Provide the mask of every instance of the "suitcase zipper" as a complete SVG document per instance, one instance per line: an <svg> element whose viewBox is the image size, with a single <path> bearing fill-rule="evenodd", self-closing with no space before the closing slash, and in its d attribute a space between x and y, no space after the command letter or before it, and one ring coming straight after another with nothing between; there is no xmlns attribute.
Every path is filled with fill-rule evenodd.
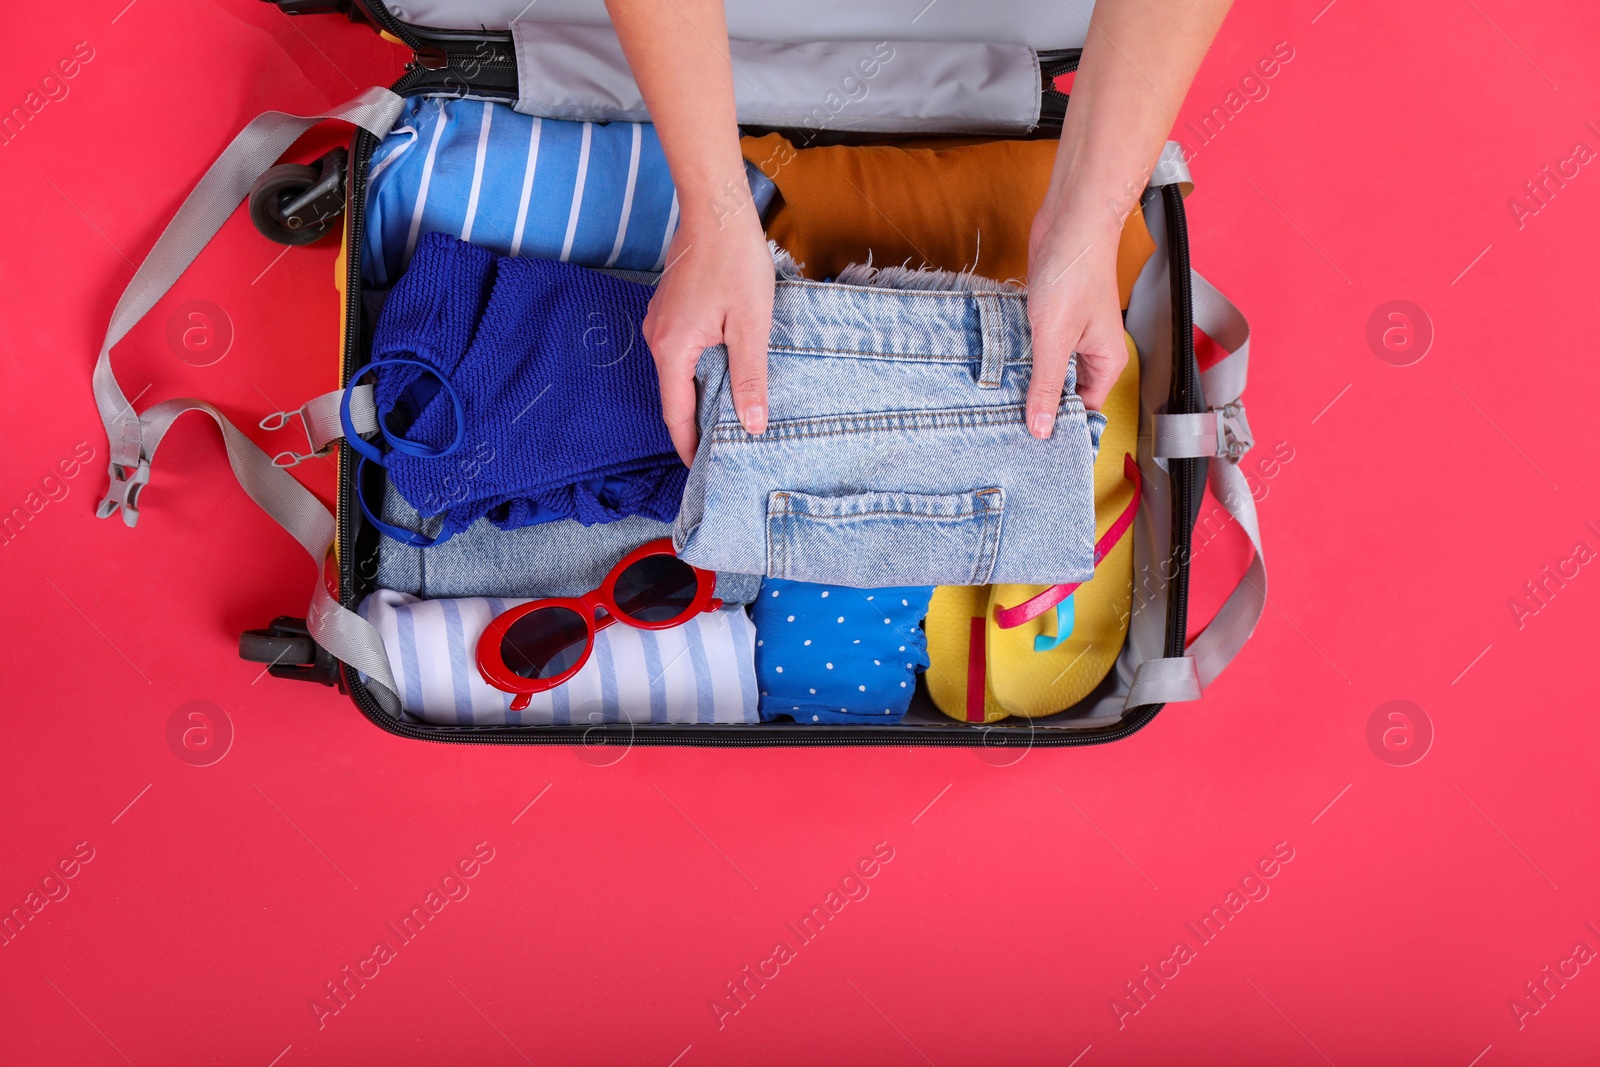
<svg viewBox="0 0 1600 1067"><path fill-rule="evenodd" d="M1151 704L1129 710L1115 727L1078 731L1034 728L1028 723L976 729L970 726L833 727L730 724L591 724L526 727L440 727L401 722L384 711L350 666L340 662L341 683L357 707L377 727L401 737L452 744L566 744L603 747L683 745L701 747L892 747L991 748L1074 747L1107 743L1129 737L1148 724L1165 705ZM1174 300L1174 380L1172 404L1199 405L1192 339L1192 305L1188 282L1190 262L1183 202L1175 186L1163 189ZM350 196L341 385L356 366L360 336L362 242L364 238L366 177L378 138L358 129L350 172ZM437 69L421 62L422 41L377 2L361 1L370 18L419 53L391 90L403 96L442 90L515 98L515 59L481 66L499 72L510 66L511 86L487 84L475 77L463 83L450 61L461 52L440 48L446 63ZM1189 554L1176 552L1181 527L1185 547L1193 524L1195 461L1174 461L1174 578L1170 581L1165 656L1182 656L1187 600ZM338 542L339 603L355 612L363 586L356 572L356 546L353 451L342 439L339 448ZM470 39L498 43L501 38L477 33Z"/></svg>
<svg viewBox="0 0 1600 1067"><path fill-rule="evenodd" d="M1169 248L1184 250L1181 270L1175 258L1170 270L1170 293L1173 325L1172 348L1173 371L1167 408L1174 414L1198 414L1204 410L1193 340L1193 303L1188 256L1188 235L1182 193L1177 185L1166 185L1161 189ZM1198 457L1169 460L1169 471L1173 481L1171 555L1172 566L1186 573L1191 554L1193 527L1198 514L1204 481L1207 460ZM1189 582L1169 583L1165 640L1167 656L1182 655L1186 641Z"/></svg>
<svg viewBox="0 0 1600 1067"><path fill-rule="evenodd" d="M509 69L515 75L516 61L514 53L506 51L506 45L479 38L473 48L464 52L454 52L433 44L422 43L414 51L414 59L408 63L407 69L411 71L454 71L458 67L472 74L484 67Z"/></svg>
<svg viewBox="0 0 1600 1067"><path fill-rule="evenodd" d="M406 68L408 74L445 71L449 75L441 80L441 87L510 89L514 96L516 59L511 33L487 31L420 31L396 18L380 0L358 0L358 4L367 20L399 40L412 50L413 56ZM474 84L477 74L484 68L512 74L508 86L504 77L491 79L491 85ZM401 91L398 83L393 90Z"/></svg>
<svg viewBox="0 0 1600 1067"><path fill-rule="evenodd" d="M1069 94L1055 87L1057 77L1077 71L1081 55L1081 48L1055 51L1042 51L1037 53L1040 75L1041 90L1039 128L1059 130L1064 119L1069 100Z"/></svg>

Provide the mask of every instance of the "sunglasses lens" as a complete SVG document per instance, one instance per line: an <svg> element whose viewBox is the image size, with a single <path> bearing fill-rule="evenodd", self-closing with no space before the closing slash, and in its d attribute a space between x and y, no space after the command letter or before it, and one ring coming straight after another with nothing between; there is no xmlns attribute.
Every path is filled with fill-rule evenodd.
<svg viewBox="0 0 1600 1067"><path fill-rule="evenodd" d="M644 557L630 566L619 575L615 587L615 600L620 611L634 621L649 623L667 622L681 617L687 613L695 597L698 581L694 568L672 555L659 554Z"/></svg>
<svg viewBox="0 0 1600 1067"><path fill-rule="evenodd" d="M568 607L551 607L535 611L521 617L508 628L501 642L501 655L508 668L521 677L532 679L546 679L556 677L569 670L581 657L588 643L588 629L582 616Z"/></svg>

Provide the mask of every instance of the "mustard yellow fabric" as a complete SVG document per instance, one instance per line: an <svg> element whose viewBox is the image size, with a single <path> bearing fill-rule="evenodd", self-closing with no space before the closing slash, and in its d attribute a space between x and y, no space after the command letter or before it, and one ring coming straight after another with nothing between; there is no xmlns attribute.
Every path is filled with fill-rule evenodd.
<svg viewBox="0 0 1600 1067"><path fill-rule="evenodd" d="M924 142L797 148L779 133L742 140L743 155L775 182L782 199L767 221L767 233L802 265L806 277L820 280L835 277L844 267L856 263L966 271L994 280L1026 280L1030 227L1047 189L1058 141L999 140L976 143ZM1137 205L1125 221L1118 253L1118 285L1122 308L1127 307L1134 280L1155 248Z"/></svg>

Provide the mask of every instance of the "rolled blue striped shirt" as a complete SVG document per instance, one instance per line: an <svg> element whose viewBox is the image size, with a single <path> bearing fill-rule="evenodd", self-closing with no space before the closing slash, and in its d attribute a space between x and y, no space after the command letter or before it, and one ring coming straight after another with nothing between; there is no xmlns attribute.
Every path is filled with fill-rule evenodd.
<svg viewBox="0 0 1600 1067"><path fill-rule="evenodd" d="M588 663L567 683L536 695L523 712L510 711L511 695L488 686L476 667L476 645L491 619L526 600L511 598L470 598L426 600L383 589L366 596L358 611L378 630L395 677L402 709L415 720L444 725L583 725L589 723L753 723L759 721L757 684L754 666L755 628L742 607L729 607L696 616L682 625L657 632L617 624L598 632Z"/></svg>
<svg viewBox="0 0 1600 1067"><path fill-rule="evenodd" d="M403 271L422 233L441 231L505 255L558 259L586 266L646 271L661 271L679 216L679 205L658 136L652 125L622 122L600 124L524 116L505 104L473 99L414 97L406 99L395 125L373 154L369 173L366 234L362 257L363 278L370 288L389 288ZM746 166L758 211L765 209L775 190L759 171Z"/></svg>

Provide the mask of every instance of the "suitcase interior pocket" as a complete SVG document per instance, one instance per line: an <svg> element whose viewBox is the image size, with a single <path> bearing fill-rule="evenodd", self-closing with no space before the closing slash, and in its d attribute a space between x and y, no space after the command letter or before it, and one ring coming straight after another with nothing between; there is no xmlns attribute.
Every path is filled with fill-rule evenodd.
<svg viewBox="0 0 1600 1067"><path fill-rule="evenodd" d="M767 575L772 577L822 583L891 586L922 584L940 567L935 584L986 585L998 552L1004 506L1004 491L994 486L961 493L934 495L894 492L870 492L838 496L817 496L789 489L770 493L767 510ZM859 576L859 582L841 581L841 576Z"/></svg>

